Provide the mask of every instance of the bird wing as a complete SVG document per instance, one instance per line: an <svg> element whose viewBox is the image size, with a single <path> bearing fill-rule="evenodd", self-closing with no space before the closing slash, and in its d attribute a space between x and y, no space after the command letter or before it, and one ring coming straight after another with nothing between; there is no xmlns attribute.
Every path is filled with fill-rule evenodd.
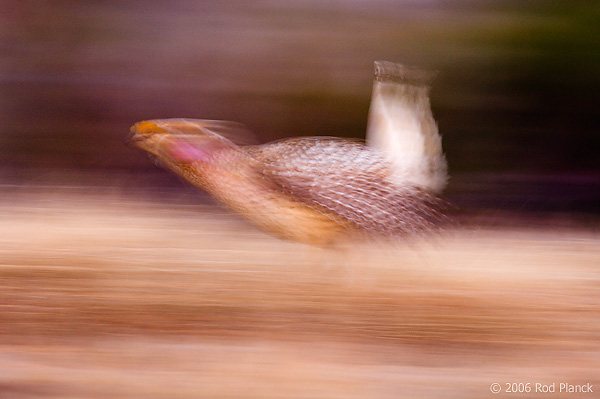
<svg viewBox="0 0 600 399"><path fill-rule="evenodd" d="M435 210L440 201L435 197L415 187L406 185L398 186L389 180L389 163L374 149L366 146L359 142L345 139L315 137L291 139L260 146L246 148L247 153L255 159L262 175L268 182L305 204L322 211L341 222L349 222L363 231L376 235L391 236L414 232L430 228L440 214Z"/></svg>
<svg viewBox="0 0 600 399"><path fill-rule="evenodd" d="M375 75L367 131L367 144L382 151L393 166L392 180L403 181L409 180L416 186L432 192L440 192L447 182L446 161L442 151L441 138L431 111L427 84L434 74L385 61L377 61L375 65Z"/></svg>

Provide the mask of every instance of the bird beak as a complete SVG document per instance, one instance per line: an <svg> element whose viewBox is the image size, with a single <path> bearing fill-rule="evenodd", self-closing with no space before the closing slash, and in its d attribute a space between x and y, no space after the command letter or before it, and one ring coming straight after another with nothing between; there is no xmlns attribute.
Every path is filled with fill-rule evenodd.
<svg viewBox="0 0 600 399"><path fill-rule="evenodd" d="M129 133L125 138L125 144L130 145L135 145L136 142L139 141L143 140L143 137L137 134L137 133L133 126L132 126Z"/></svg>
<svg viewBox="0 0 600 399"><path fill-rule="evenodd" d="M159 155L160 145L168 132L164 129L149 121L144 121L134 124L130 129L130 131L125 140L126 144L133 145L153 155Z"/></svg>
<svg viewBox="0 0 600 399"><path fill-rule="evenodd" d="M133 144L140 141L146 140L153 137L153 136L160 135L167 133L165 129L150 121L141 121L133 125L130 129L130 133L126 138L126 142Z"/></svg>

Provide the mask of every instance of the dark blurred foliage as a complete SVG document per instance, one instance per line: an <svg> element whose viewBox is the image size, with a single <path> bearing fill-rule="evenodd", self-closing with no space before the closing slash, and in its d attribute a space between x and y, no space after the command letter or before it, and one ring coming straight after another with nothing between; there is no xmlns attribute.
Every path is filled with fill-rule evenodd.
<svg viewBox="0 0 600 399"><path fill-rule="evenodd" d="M382 59L411 64L440 72L432 88L432 104L438 120L453 178L448 192L465 202L477 202L476 193L484 191L497 198L512 190L499 182L510 180L514 188L525 184L525 197L541 196L548 203L575 192L575 198L566 206L598 211L599 188L597 107L600 88L600 3L587 1L280 1L270 0L253 2L160 1L146 2L95 1L10 1L0 2L0 161L5 177L23 170L72 169L111 174L121 171L145 171L153 168L143 155L124 145L124 138L131 124L141 119L180 117L235 120L247 124L263 142L287 136L309 135L364 137L370 96L373 60Z"/></svg>

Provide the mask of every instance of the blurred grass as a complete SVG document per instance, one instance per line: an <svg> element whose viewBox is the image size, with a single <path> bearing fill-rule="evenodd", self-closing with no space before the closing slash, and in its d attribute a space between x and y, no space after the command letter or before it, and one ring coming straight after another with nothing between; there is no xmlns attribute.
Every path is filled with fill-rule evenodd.
<svg viewBox="0 0 600 399"><path fill-rule="evenodd" d="M392 245L356 243L325 250L270 238L229 214L210 206L199 206L188 200L160 202L144 195L66 188L62 190L21 187L5 194L0 213L4 227L0 233L0 395L18 398L51 397L166 397L391 398L404 397L437 398L441 392L454 397L480 398L494 381L524 381L598 383L600 300L598 296L598 232L571 225L549 231L526 224L495 230L472 224L449 230L437 239L404 241Z"/></svg>

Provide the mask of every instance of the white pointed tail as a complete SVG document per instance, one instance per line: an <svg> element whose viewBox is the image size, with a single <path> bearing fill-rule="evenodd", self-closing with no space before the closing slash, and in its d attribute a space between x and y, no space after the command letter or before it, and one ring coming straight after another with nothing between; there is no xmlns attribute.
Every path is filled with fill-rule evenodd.
<svg viewBox="0 0 600 399"><path fill-rule="evenodd" d="M377 61L375 65L375 76L367 132L367 144L382 151L393 165L394 172L391 179L398 185L410 184L434 193L441 192L447 183L447 163L442 151L441 138L430 108L427 83L432 77L431 73L426 72L385 61Z"/></svg>

